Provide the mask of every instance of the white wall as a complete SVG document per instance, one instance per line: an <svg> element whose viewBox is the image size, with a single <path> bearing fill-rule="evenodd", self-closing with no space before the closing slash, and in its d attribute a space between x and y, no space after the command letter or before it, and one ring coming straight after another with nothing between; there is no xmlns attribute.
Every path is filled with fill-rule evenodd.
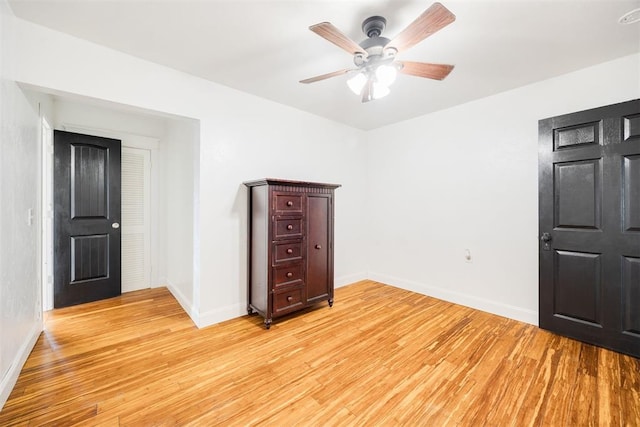
<svg viewBox="0 0 640 427"><path fill-rule="evenodd" d="M363 223L366 186L365 175L365 133L291 108L249 95L14 18L16 38L13 79L44 90L54 90L199 120L201 125L194 188L194 231L193 254L193 286L199 300L189 302L198 306L196 323L203 326L243 314L246 306L246 191L240 182L267 176L283 178L334 182L344 185L337 192L336 219L336 282L340 284L366 277L366 260L360 245L366 234Z"/></svg>
<svg viewBox="0 0 640 427"><path fill-rule="evenodd" d="M368 207L369 253L370 277L380 281L534 324L538 316L538 227L537 124L539 119L624 101L640 97L640 54L627 57L370 132L368 136L368 169L374 172L369 176ZM465 262L464 249L471 250L472 263Z"/></svg>
<svg viewBox="0 0 640 427"><path fill-rule="evenodd" d="M32 347L42 328L40 300L39 250L40 214L39 187L40 149L38 100L25 94L15 83L6 77L11 64L13 52L11 26L6 3L2 1L0 5L0 92L0 387L0 408L4 404ZM28 212L32 212L32 220L28 221Z"/></svg>
<svg viewBox="0 0 640 427"><path fill-rule="evenodd" d="M194 244L195 204L199 135L199 122L183 120L169 122L162 143L162 152L164 171L162 177L164 222L161 227L164 233L166 266L165 271L166 284L188 314L195 320L199 320L199 298L194 285Z"/></svg>
<svg viewBox="0 0 640 427"><path fill-rule="evenodd" d="M63 125L75 125L98 131L112 133L119 132L125 134L143 136L151 138L161 139L164 135L166 118L159 117L150 112L137 111L132 108L126 108L113 104L99 103L94 100L83 99L78 97L74 99L54 96L54 125L61 130Z"/></svg>

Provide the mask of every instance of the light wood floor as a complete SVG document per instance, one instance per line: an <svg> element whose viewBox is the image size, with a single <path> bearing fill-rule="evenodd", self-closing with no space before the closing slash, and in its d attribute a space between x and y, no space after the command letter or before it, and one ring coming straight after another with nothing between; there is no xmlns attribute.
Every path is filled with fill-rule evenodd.
<svg viewBox="0 0 640 427"><path fill-rule="evenodd" d="M200 426L221 425L390 425L535 426L640 425L640 360L550 334L532 326L369 281L337 289L334 308L324 305L275 322L270 331L261 328L262 318L246 316L198 331L166 288L143 291L104 301L50 312L45 329L21 374L15 388L0 415L0 425L195 425Z"/></svg>

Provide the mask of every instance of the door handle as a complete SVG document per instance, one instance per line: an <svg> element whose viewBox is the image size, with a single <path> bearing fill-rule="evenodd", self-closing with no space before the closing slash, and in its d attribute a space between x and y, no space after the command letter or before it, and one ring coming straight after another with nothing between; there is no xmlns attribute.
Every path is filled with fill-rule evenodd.
<svg viewBox="0 0 640 427"><path fill-rule="evenodd" d="M113 229L118 229L120 226L121 225L117 222L113 222L115 223L111 223L113 224L111 225Z"/></svg>
<svg viewBox="0 0 640 427"><path fill-rule="evenodd" d="M544 232L546 233L543 233L540 239L543 243L542 248L542 250L547 251L551 250L550 241L551 243L552 237L550 234L551 233Z"/></svg>

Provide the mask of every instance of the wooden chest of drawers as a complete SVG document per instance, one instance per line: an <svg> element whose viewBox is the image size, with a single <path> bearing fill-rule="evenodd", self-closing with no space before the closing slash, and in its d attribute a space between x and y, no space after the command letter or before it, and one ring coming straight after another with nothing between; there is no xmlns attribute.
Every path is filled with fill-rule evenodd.
<svg viewBox="0 0 640 427"><path fill-rule="evenodd" d="M248 300L247 310L249 314L256 312L263 316L265 327L269 329L273 318L296 311L325 300L333 305L333 223L334 209L333 205L334 191L340 185L270 179L243 183L248 187Z"/></svg>

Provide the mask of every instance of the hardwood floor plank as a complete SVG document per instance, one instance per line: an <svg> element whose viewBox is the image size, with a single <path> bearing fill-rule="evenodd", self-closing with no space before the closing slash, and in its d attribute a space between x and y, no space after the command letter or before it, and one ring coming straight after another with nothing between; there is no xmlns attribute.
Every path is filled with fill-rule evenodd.
<svg viewBox="0 0 640 427"><path fill-rule="evenodd" d="M277 320L267 332L258 316L247 316L198 330L168 291L162 288L135 292L116 298L46 313L46 329L37 342L0 417L0 425L99 425L103 426L174 425L304 425L429 425L475 426L479 425L546 426L603 425L626 426L640 425L640 360L555 335L533 326L370 281L365 281L337 289L333 309L323 305Z"/></svg>

